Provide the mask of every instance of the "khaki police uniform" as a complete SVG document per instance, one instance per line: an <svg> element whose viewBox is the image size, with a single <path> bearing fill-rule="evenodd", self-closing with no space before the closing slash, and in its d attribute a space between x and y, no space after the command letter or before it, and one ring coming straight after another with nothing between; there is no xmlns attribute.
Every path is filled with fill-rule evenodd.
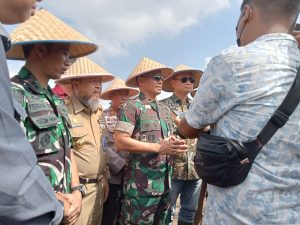
<svg viewBox="0 0 300 225"><path fill-rule="evenodd" d="M80 183L84 184L86 191L86 195L82 201L82 209L80 217L76 224L77 225L101 225L103 206L103 200L104 196L103 189L103 181L110 178L109 171L107 165L107 160L105 154L102 149L101 139L102 131L99 124L100 118L103 110L99 108L96 112L93 112L82 104L74 95L66 98L65 102L67 107L72 126L71 131L70 129L74 148L74 154L77 161L80 179Z"/></svg>

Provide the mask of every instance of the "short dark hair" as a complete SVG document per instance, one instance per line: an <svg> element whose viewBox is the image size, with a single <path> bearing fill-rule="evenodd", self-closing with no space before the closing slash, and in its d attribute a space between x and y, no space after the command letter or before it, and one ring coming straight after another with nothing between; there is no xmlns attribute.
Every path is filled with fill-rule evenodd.
<svg viewBox="0 0 300 225"><path fill-rule="evenodd" d="M24 54L25 59L27 59L29 56L32 50L35 45L36 44L27 44L22 46ZM48 50L51 48L52 44L53 43L41 43L46 46Z"/></svg>
<svg viewBox="0 0 300 225"><path fill-rule="evenodd" d="M276 21L274 20L282 21L283 18L287 20L287 21L290 25L290 29L291 31L293 30L299 13L300 5L300 0L243 0L242 4L241 5L241 12L244 8L246 4L250 5L252 4L259 8L263 15L266 22L271 21Z"/></svg>
<svg viewBox="0 0 300 225"><path fill-rule="evenodd" d="M251 4L249 3L253 1L251 0L243 0L243 1L240 8L241 11L244 9L245 5Z"/></svg>

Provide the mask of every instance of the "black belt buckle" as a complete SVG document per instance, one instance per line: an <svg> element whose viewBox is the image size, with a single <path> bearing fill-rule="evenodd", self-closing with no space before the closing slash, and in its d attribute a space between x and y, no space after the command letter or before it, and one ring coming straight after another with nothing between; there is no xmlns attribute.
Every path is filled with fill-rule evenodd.
<svg viewBox="0 0 300 225"><path fill-rule="evenodd" d="M79 180L81 184L85 184L98 183L98 178L85 178L79 177Z"/></svg>

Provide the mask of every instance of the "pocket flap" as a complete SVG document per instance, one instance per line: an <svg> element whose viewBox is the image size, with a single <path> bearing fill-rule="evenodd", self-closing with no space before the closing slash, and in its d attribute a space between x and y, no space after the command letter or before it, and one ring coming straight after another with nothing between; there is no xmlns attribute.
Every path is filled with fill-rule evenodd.
<svg viewBox="0 0 300 225"><path fill-rule="evenodd" d="M89 133L81 127L82 128L71 128L70 131L72 138L81 138L87 135Z"/></svg>

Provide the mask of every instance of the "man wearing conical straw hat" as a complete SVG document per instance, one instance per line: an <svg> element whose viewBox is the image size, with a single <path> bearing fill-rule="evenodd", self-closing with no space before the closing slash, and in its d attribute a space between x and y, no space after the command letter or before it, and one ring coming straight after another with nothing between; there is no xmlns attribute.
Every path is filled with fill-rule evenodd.
<svg viewBox="0 0 300 225"><path fill-rule="evenodd" d="M18 122L13 115L24 115L22 108L14 104L12 96L8 70L6 62L5 53L10 47L10 42L7 34L1 24L12 24L24 22L33 13L36 6L36 0L0 0L0 34L1 38L0 43L0 88L1 92L0 99L0 116L1 120L0 124L0 174L1 180L0 191L1 195L0 200L0 224L28 225L37 224L43 225L50 224L59 224L63 216L63 211L61 205L57 200L49 183L41 169L37 164L37 159L31 146Z"/></svg>
<svg viewBox="0 0 300 225"><path fill-rule="evenodd" d="M100 120L102 113L102 109L99 98L101 94L102 83L110 81L114 78L113 75L86 57L81 57L73 64L57 83L64 85L70 85L72 89L72 94L68 97L65 100L72 126L70 130L74 148L74 154L78 164L79 178L81 186L81 191L85 191L82 203L82 211L76 225L101 225L103 205L107 198L109 189L108 182L110 175L106 157L102 147L101 139L102 131L100 124Z"/></svg>
<svg viewBox="0 0 300 225"><path fill-rule="evenodd" d="M103 146L108 158L109 166L111 177L109 181L109 193L108 198L104 205L103 215L105 215L102 220L102 225L116 224L119 213L121 208L123 195L123 168L125 167L129 152L120 151L116 151L115 144L114 133L115 127L118 120L117 113L121 105L127 101L129 97L136 96L139 92L137 89L129 87L125 85L125 81L119 78L115 78L110 85L101 95L101 99L106 100L111 100L111 104L109 108L104 111L101 120L101 125L104 129L102 140Z"/></svg>
<svg viewBox="0 0 300 225"><path fill-rule="evenodd" d="M189 147L187 152L178 156L173 156L173 161L172 190L172 203L171 207L173 216L175 213L175 209L178 196L180 196L180 206L178 218L178 225L189 225L193 224L195 214L199 197L201 182L194 168L195 145L195 139L186 139L187 143ZM163 90L167 92L173 92L172 96L161 101L164 104L173 112L174 125L174 130L176 130L176 117L179 118L187 111L191 103L191 99L188 98L188 94L195 88L198 87L202 71L194 69L184 65L178 65L175 69L174 73L165 80L163 84Z"/></svg>
<svg viewBox="0 0 300 225"><path fill-rule="evenodd" d="M26 111L28 116L22 117L20 122L24 129L28 138L36 153L39 165L45 173L57 196L64 204L64 222L68 224L73 224L78 219L81 208L81 195L79 191L73 188L79 185L79 180L77 166L71 148L71 138L69 134L69 129L70 123L64 103L55 96L48 85L49 79L58 79L71 64L70 58L86 55L96 50L97 46L91 43L82 35L45 10L40 10L35 15L15 29L11 35L13 44L11 50L7 53L7 57L11 59L25 59L25 65L20 71L18 75L12 78L12 89L15 100L19 102Z"/></svg>
<svg viewBox="0 0 300 225"><path fill-rule="evenodd" d="M116 148L121 151L126 151L130 153L128 164L124 172L124 203L122 207L120 220L121 224L169 224L171 218L170 209L170 195L172 167L169 155L174 155L184 153L187 148L185 141L177 139L172 136L172 124L171 111L165 106L157 101L156 98L161 92L163 80L172 74L173 70L160 63L148 58L142 58L126 81L127 86L138 87L141 93L136 99L127 101L121 108L119 114L119 119L115 131Z"/></svg>

